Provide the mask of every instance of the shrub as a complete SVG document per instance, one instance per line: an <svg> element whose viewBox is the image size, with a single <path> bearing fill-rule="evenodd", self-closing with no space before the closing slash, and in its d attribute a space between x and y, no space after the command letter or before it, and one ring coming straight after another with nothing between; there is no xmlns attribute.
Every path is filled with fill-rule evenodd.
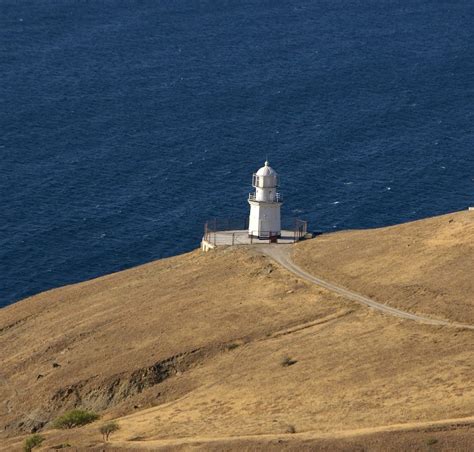
<svg viewBox="0 0 474 452"><path fill-rule="evenodd" d="M145 440L145 436L135 435L127 439L129 441L141 441Z"/></svg>
<svg viewBox="0 0 474 452"><path fill-rule="evenodd" d="M233 342L235 343L231 343L226 346L226 349L229 351L233 350L239 347L240 345L240 344Z"/></svg>
<svg viewBox="0 0 474 452"><path fill-rule="evenodd" d="M296 433L296 429L294 425L288 425L286 429L286 433L288 433L292 434Z"/></svg>
<svg viewBox="0 0 474 452"><path fill-rule="evenodd" d="M99 430L103 437L104 441L108 441L110 435L120 429L120 428L119 424L115 421L111 421L103 425L99 428Z"/></svg>
<svg viewBox="0 0 474 452"><path fill-rule="evenodd" d="M288 367L296 363L297 361L287 356L286 356L282 358L281 365L284 367Z"/></svg>
<svg viewBox="0 0 474 452"><path fill-rule="evenodd" d="M42 435L38 434L34 434L26 439L25 441L24 450L26 452L31 452L31 450L35 447L39 447L45 439Z"/></svg>
<svg viewBox="0 0 474 452"><path fill-rule="evenodd" d="M80 426L85 425L94 421L100 417L95 413L86 411L84 410L76 409L68 412L57 418L53 423L53 428L64 429L69 429Z"/></svg>
<svg viewBox="0 0 474 452"><path fill-rule="evenodd" d="M438 443L438 440L435 438L429 438L426 443L428 446L433 445Z"/></svg>

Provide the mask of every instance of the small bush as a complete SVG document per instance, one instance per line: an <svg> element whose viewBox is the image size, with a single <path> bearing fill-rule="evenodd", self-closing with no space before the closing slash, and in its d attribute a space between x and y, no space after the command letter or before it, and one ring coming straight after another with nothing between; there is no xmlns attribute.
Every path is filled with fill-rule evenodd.
<svg viewBox="0 0 474 452"><path fill-rule="evenodd" d="M296 433L296 429L295 426L292 425L288 425L286 429L286 433L288 433L292 434Z"/></svg>
<svg viewBox="0 0 474 452"><path fill-rule="evenodd" d="M129 441L141 441L145 440L145 437L144 436L136 435L134 436L133 436L127 439Z"/></svg>
<svg viewBox="0 0 474 452"><path fill-rule="evenodd" d="M31 452L31 450L35 447L39 447L45 439L42 435L38 434L34 434L26 439L25 441L24 450L26 452Z"/></svg>
<svg viewBox="0 0 474 452"><path fill-rule="evenodd" d="M429 447L430 446L438 443L438 440L435 438L429 438L426 443Z"/></svg>
<svg viewBox="0 0 474 452"><path fill-rule="evenodd" d="M63 443L58 445L52 446L51 445L51 449L56 450L61 450L61 449L73 447L68 443Z"/></svg>
<svg viewBox="0 0 474 452"><path fill-rule="evenodd" d="M120 429L120 427L118 423L114 421L112 421L102 425L99 429L99 430L103 437L104 441L108 441L110 435Z"/></svg>
<svg viewBox="0 0 474 452"><path fill-rule="evenodd" d="M226 348L229 352L230 351L239 347L241 345L237 343L231 343L226 346Z"/></svg>
<svg viewBox="0 0 474 452"><path fill-rule="evenodd" d="M297 363L297 361L287 356L286 356L282 358L281 365L284 367L288 367L296 363Z"/></svg>
<svg viewBox="0 0 474 452"><path fill-rule="evenodd" d="M100 417L95 413L86 411L84 410L76 409L68 412L57 418L53 423L53 428L64 429L69 429L87 424L93 422Z"/></svg>

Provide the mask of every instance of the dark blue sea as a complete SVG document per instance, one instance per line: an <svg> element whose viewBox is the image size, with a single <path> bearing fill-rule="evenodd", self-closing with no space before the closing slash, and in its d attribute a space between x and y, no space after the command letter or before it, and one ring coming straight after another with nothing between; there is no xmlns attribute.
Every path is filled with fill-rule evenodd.
<svg viewBox="0 0 474 452"><path fill-rule="evenodd" d="M308 220L310 229L331 230L379 227L463 209L474 202L474 2L470 0L344 0L227 1L163 0L146 1L0 0L0 306L47 289L73 283L194 249L199 245L205 220L211 217L246 217L252 173L267 159L281 175L285 222L296 216Z"/></svg>

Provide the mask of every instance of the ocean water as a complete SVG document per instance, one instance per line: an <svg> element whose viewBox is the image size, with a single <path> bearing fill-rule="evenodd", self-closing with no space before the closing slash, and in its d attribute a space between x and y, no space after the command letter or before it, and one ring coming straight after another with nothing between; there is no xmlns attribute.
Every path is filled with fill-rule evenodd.
<svg viewBox="0 0 474 452"><path fill-rule="evenodd" d="M332 230L378 227L463 209L474 202L474 8L473 0L409 0L161 1L1 0L0 9L0 307L38 292L194 249L199 245L204 221L211 217L244 217L248 213L247 195L251 188L251 175L267 157L281 176L285 219L300 217L309 221L310 229Z"/></svg>

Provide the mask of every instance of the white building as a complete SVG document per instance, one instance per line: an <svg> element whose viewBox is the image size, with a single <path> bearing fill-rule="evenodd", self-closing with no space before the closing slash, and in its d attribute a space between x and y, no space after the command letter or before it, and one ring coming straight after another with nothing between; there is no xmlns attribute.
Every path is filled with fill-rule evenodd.
<svg viewBox="0 0 474 452"><path fill-rule="evenodd" d="M255 189L255 193L250 193L248 201L250 205L249 230L248 229L249 236L261 238L273 238L281 236L281 221L280 210L282 203L281 195L276 191L279 184L279 177L275 170L270 167L268 161L266 161L264 167L260 168L253 176L253 182L252 184Z"/></svg>

